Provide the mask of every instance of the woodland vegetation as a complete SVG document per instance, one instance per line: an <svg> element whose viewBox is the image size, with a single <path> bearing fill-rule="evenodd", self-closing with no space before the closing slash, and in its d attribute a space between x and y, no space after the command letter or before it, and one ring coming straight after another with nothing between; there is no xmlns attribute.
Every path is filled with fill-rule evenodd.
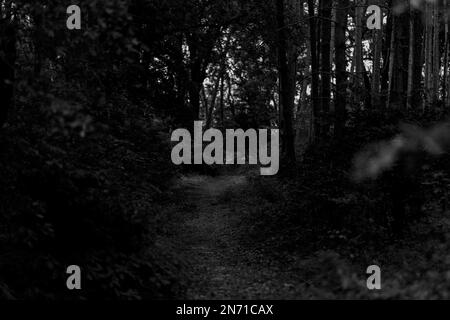
<svg viewBox="0 0 450 320"><path fill-rule="evenodd" d="M0 245L0 297L5 299L154 298L183 297L187 279L180 271L186 262L159 241L179 210L191 210L182 191L171 188L180 175L192 171L214 175L221 174L222 168L205 166L180 167L172 165L170 135L176 128L192 128L194 121L203 120L206 128L280 128L282 151L278 177L255 177L248 171L252 189L248 192L230 193L228 201L244 214L248 227L244 236L266 246L269 255L281 250L302 256L317 254L314 261L333 266L341 278L339 283L312 275L323 288L315 292L315 297L358 297L362 294L351 286L353 278L349 265L362 269L375 262L388 265L392 285L382 295L390 297L449 297L448 277L450 224L447 220L450 178L448 113L450 109L449 0L433 0L78 0L82 15L82 30L67 30L66 25L68 2L53 0L0 0ZM86 267L89 284L81 293L66 291L64 269L74 261ZM374 3L382 8L382 29L368 30L366 8ZM334 289L344 283L344 292Z"/></svg>

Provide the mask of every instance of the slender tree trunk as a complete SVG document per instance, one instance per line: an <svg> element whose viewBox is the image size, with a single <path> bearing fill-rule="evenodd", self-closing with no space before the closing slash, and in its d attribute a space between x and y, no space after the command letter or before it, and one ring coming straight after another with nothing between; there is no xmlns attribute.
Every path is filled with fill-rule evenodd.
<svg viewBox="0 0 450 320"><path fill-rule="evenodd" d="M387 22L385 32L385 39L383 39L383 67L381 77L381 92L382 96L387 98L388 94L389 84L390 58L391 41L393 22L393 15L391 10L388 10ZM389 8L393 5L391 0L388 3Z"/></svg>
<svg viewBox="0 0 450 320"><path fill-rule="evenodd" d="M414 33L415 37L414 50L414 59L413 78L412 107L416 109L422 105L423 97L423 67L424 63L423 44L424 31L423 18L423 14L420 10L415 10L414 15Z"/></svg>
<svg viewBox="0 0 450 320"><path fill-rule="evenodd" d="M308 0L309 27L310 35L311 64L311 95L312 105L313 121L312 126L313 130L313 135L317 138L320 134L321 121L320 116L319 93L319 56L317 32L317 18L315 14L315 0Z"/></svg>
<svg viewBox="0 0 450 320"><path fill-rule="evenodd" d="M210 103L209 112L207 112L206 125L207 128L210 128L213 122L213 118L214 112L216 106L216 102L218 94L220 93L220 99L221 115L222 125L223 123L223 98L224 78L227 71L227 55L231 42L231 37L228 37L225 44L221 48L221 58L220 65L212 94Z"/></svg>
<svg viewBox="0 0 450 320"><path fill-rule="evenodd" d="M348 78L347 74L346 41L346 35L348 14L347 10L349 4L348 0L338 0L336 10L335 45L335 57L336 79L335 115L335 135L337 139L342 139L345 125L346 117L347 89L347 84Z"/></svg>
<svg viewBox="0 0 450 320"><path fill-rule="evenodd" d="M204 86L201 88L200 97L201 95L201 100L205 110L205 114L209 114L209 104L207 96L205 87Z"/></svg>
<svg viewBox="0 0 450 320"><path fill-rule="evenodd" d="M410 17L409 48L408 71L407 97L407 108L412 110L413 83L414 73L414 46L416 39L414 32L415 31L414 24L414 10L412 6L410 4Z"/></svg>
<svg viewBox="0 0 450 320"><path fill-rule="evenodd" d="M450 77L449 67L450 69L449 62L450 64L449 57L449 53L450 55L449 48L450 44L449 43L450 39L449 38L449 27L450 13L449 11L450 9L448 5L448 0L444 0L444 4L445 12L447 13L445 23L445 35L444 64L444 69L443 92L443 98L444 104L446 107L450 107L450 80L449 75Z"/></svg>
<svg viewBox="0 0 450 320"><path fill-rule="evenodd" d="M191 109L191 121L199 119L200 113L200 98L199 94L203 83L204 78L201 75L201 64L199 59L197 59L191 63L190 70L191 79L190 80L189 94Z"/></svg>
<svg viewBox="0 0 450 320"><path fill-rule="evenodd" d="M394 79L394 67L396 51L395 48L395 42L396 40L395 33L396 27L395 29L397 17L393 15L392 20L392 25L390 41L391 41L390 45L389 54L389 70L388 83L387 104L387 108L389 108L391 103Z"/></svg>
<svg viewBox="0 0 450 320"><path fill-rule="evenodd" d="M194 32L186 37L189 49L190 60L189 67L190 79L189 92L189 96L191 109L191 113L188 117L190 122L186 125L192 126L194 121L200 118L200 110L201 105L200 100L200 92L203 86L203 83L206 77L206 72L213 46L214 41L215 35L212 34L207 36L203 34L203 41L201 41L201 36ZM208 37L208 41L204 40Z"/></svg>
<svg viewBox="0 0 450 320"><path fill-rule="evenodd" d="M223 61L219 71L218 72L216 79L210 99L209 104L207 97L206 100L205 110L206 114L206 128L210 128L211 127L213 123L214 111L216 107L216 103L217 97L219 93L221 80L223 77L225 66L224 68L224 63Z"/></svg>
<svg viewBox="0 0 450 320"><path fill-rule="evenodd" d="M332 4L332 0L322 0L321 2L320 15L322 19L321 28L321 88L320 88L322 120L323 124L321 131L323 137L327 136L330 126L330 106L331 84L331 66L330 62L331 42L331 26Z"/></svg>
<svg viewBox="0 0 450 320"><path fill-rule="evenodd" d="M176 95L175 99L176 105L174 112L175 119L179 125L185 126L190 124L192 116L190 106L188 105L189 81L189 73L184 64L184 44L183 35L179 35L175 40L173 54L174 63L170 71L174 76L174 85L173 89ZM146 65L147 67L153 57L148 53L143 53L144 56L142 64L142 68L144 71L140 77L141 84L145 89L147 86L149 74ZM66 72L69 76L71 74Z"/></svg>
<svg viewBox="0 0 450 320"><path fill-rule="evenodd" d="M230 75L227 74L227 78L228 94L228 102L230 109L233 122L235 121L235 116L236 116L234 103L233 98L233 92L232 83Z"/></svg>
<svg viewBox="0 0 450 320"><path fill-rule="evenodd" d="M43 33L45 32L44 27L44 20L45 16L43 7L41 5L37 5L33 13L34 29L33 27L34 49L34 77L39 79L41 73L42 67L42 46L41 39L43 39Z"/></svg>
<svg viewBox="0 0 450 320"><path fill-rule="evenodd" d="M368 110L372 109L372 105L371 88L371 82L369 76L369 71L367 70L365 65L363 63L363 71L364 89L366 94L365 95L365 100L364 100L366 108L370 109Z"/></svg>
<svg viewBox="0 0 450 320"><path fill-rule="evenodd" d="M433 99L434 94L432 92L433 74L432 75L433 69L432 65L433 59L433 8L431 3L426 2L426 6L425 21L426 25L425 40L424 52L425 56L425 86L424 84L426 98L424 102L424 108L431 106Z"/></svg>
<svg viewBox="0 0 450 320"><path fill-rule="evenodd" d="M391 49L390 82L390 86L388 104L391 107L402 109L406 108L408 78L409 42L409 28L410 24L409 19L409 12L407 10L394 16L392 37L391 42ZM397 5L407 5L406 0L398 0Z"/></svg>
<svg viewBox="0 0 450 320"><path fill-rule="evenodd" d="M380 88L381 80L381 66L382 48L382 44L383 30L379 30L375 29L377 30L373 30L373 75L371 92L372 102L372 107L378 107L380 104L380 97L381 91L380 93L381 87ZM381 5L381 1L378 1L376 4Z"/></svg>
<svg viewBox="0 0 450 320"><path fill-rule="evenodd" d="M331 31L330 50L330 66L333 66L335 54L335 41L336 25L336 21L337 17L336 16L337 12L336 9L338 4L336 0L332 0L332 5L331 24Z"/></svg>
<svg viewBox="0 0 450 320"><path fill-rule="evenodd" d="M412 6L410 8L409 52L408 66L407 105L407 109L415 109L422 104L421 90L423 62L422 51L422 45L423 29L421 19L422 21L421 13Z"/></svg>
<svg viewBox="0 0 450 320"><path fill-rule="evenodd" d="M294 148L295 146L295 127L294 123L295 117L295 103L297 79L297 67L298 49L293 40L292 37L286 37L287 43L287 49L288 69L290 89L289 92L289 97L291 112L291 122L293 138ZM300 17L299 2L298 0L287 0L287 5L289 12L289 17L294 21ZM287 33L291 30L288 27L286 31ZM288 25L291 25L291 20L287 20L289 21Z"/></svg>
<svg viewBox="0 0 450 320"><path fill-rule="evenodd" d="M189 122L199 119L200 113L200 91L202 87L203 80L201 76L201 60L199 57L199 44L198 42L199 40L197 35L193 34L192 36L188 38L190 57L190 78L189 95L191 110L191 118ZM191 125L190 123L187 124Z"/></svg>
<svg viewBox="0 0 450 320"><path fill-rule="evenodd" d="M295 163L295 150L294 141L293 118L293 111L294 103L293 96L290 91L293 89L292 78L289 74L288 65L289 61L287 44L288 45L286 25L285 22L285 7L284 0L276 0L277 14L278 40L278 59L280 84L281 108L281 126L283 137L283 144L284 156L289 163Z"/></svg>
<svg viewBox="0 0 450 320"><path fill-rule="evenodd" d="M224 84L224 76L223 74L221 78L220 93L220 109L221 127L224 128L225 128L225 112L224 107L225 109L224 102L224 89L225 91Z"/></svg>
<svg viewBox="0 0 450 320"><path fill-rule="evenodd" d="M354 3L356 4L355 11L355 39L354 60L355 66L354 89L353 87L354 95L354 102L359 105L363 100L362 96L364 76L363 73L364 68L363 65L363 50L362 46L363 24L364 0L358 0Z"/></svg>
<svg viewBox="0 0 450 320"><path fill-rule="evenodd" d="M299 115L302 110L302 108L307 108L307 96L308 86L310 82L307 76L305 75L302 80L301 87L300 98L300 102L297 108L296 116L296 120L303 121L303 119L298 119ZM307 50L306 52L308 64L311 65L312 61L312 57L311 46L310 40L306 42ZM302 1L299 10L300 8L300 20L304 21L307 17L305 16L304 5ZM305 34L309 34L309 23L306 28L302 28L302 33Z"/></svg>
<svg viewBox="0 0 450 320"><path fill-rule="evenodd" d="M314 130L312 125L314 117L312 113L313 111L313 104L308 102L308 88L311 88L312 69L309 73L305 73L302 79L299 102L297 106L296 117L296 151L300 157L304 149L297 147L304 141L312 142L313 134ZM304 5L306 2L301 1L299 11L300 21L309 21L310 15L306 15ZM306 53L308 66L312 66L312 58L311 41L306 41L306 46L307 48ZM302 34L306 35L310 35L310 23L302 24ZM306 144L302 145L306 147Z"/></svg>
<svg viewBox="0 0 450 320"><path fill-rule="evenodd" d="M438 98L440 78L440 62L441 57L440 50L440 43L439 39L440 29L440 10L439 3L435 2L433 10L433 33L434 31L433 40L433 81L432 85L433 93L433 97L432 101L434 105L437 102Z"/></svg>
<svg viewBox="0 0 450 320"><path fill-rule="evenodd" d="M15 66L17 53L16 50L16 38L17 36L15 23L16 23L14 15L12 13L13 7L11 1L6 1L0 8L0 106L0 129L7 119L7 115L13 104L15 76Z"/></svg>
<svg viewBox="0 0 450 320"><path fill-rule="evenodd" d="M428 89L429 69L428 71L429 65L429 31L429 5L426 1L425 6L424 20L425 26L423 45L424 65L424 94L423 109L425 109L428 103L428 98L429 94Z"/></svg>

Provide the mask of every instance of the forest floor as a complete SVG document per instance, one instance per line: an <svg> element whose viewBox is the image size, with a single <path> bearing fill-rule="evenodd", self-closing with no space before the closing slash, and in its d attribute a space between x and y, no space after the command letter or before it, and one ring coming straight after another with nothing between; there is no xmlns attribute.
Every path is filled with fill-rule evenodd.
<svg viewBox="0 0 450 320"><path fill-rule="evenodd" d="M198 300L205 299L356 299L389 298L448 298L448 289L446 279L450 279L448 254L449 250L448 242L450 229L450 220L441 214L431 215L423 221L415 224L405 238L396 240L385 237L378 238L359 236L354 239L344 238L327 241L328 235L317 235L317 239L309 241L304 237L307 229L296 228L297 240L288 231L295 226L285 225L284 229L276 226L278 222L271 217L270 209L280 204L265 202L254 188L255 174L244 170L216 176L194 174L184 175L175 180L174 192L184 194L180 201L167 209L170 217L166 232L158 238L159 246L168 250L180 260L178 277L183 279L183 291L178 298ZM371 264L381 265L383 269L383 290L375 292L366 289L366 267ZM274 227L266 226L279 231L275 238L258 227L261 222L265 225L275 223ZM296 249L288 249L293 241ZM270 184L270 180L265 180L265 185ZM430 259L433 266L430 270Z"/></svg>
<svg viewBox="0 0 450 320"><path fill-rule="evenodd" d="M184 272L190 280L186 295L187 299L293 299L298 298L299 283L305 284L295 266L295 259L291 261L280 261L263 253L258 244L240 240L246 228L242 220L243 215L231 203L227 197L227 193L240 194L239 190L243 190L248 187L247 177L243 175L229 175L214 177L199 175L191 175L180 178L178 187L183 189L192 208L189 212L179 212L178 220L173 225L172 240L174 250L187 261Z"/></svg>

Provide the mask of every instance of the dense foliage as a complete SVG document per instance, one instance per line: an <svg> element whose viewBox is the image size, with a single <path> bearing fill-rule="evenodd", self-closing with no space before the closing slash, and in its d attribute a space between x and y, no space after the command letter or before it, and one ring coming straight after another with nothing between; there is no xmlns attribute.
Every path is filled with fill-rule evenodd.
<svg viewBox="0 0 450 320"><path fill-rule="evenodd" d="M232 194L235 204L242 206L249 226L243 240L261 240L268 248L302 252L308 269L318 262L334 266L343 272L338 284L324 278L314 297L365 297L358 291L325 290L340 285L350 289L354 279L350 265L363 266L378 247L395 240L406 241L404 246L396 244L400 257L427 252L437 261L448 259L444 242L437 253L430 252L439 237L447 237L448 229L436 231L448 209L450 179L448 161L449 144L447 118L450 100L449 1L374 0L382 9L382 30L369 30L366 26L368 1L360 0L189 0L81 0L82 30L67 30L67 4L56 1L0 0L0 298L85 299L95 297L131 299L180 297L185 294L184 258L173 254L165 237L181 210L191 210L182 189L173 188L180 172L191 170L212 174L219 174L222 168L178 168L170 163L170 134L178 127L191 128L194 120L203 119L207 128L280 128L282 136L282 172L278 178L252 178L252 193ZM65 289L65 269L69 264L82 264L89 284L80 296ZM397 270L400 284L413 277L405 290L395 287L384 296L414 296L414 288L427 286L410 275L414 272L397 262L390 267ZM422 246L411 240L419 227L433 235ZM430 291L425 297L447 297L447 288L440 294ZM428 276L436 284L444 270ZM343 262L345 255L354 257L353 265ZM381 255L381 261L388 262L392 255Z"/></svg>

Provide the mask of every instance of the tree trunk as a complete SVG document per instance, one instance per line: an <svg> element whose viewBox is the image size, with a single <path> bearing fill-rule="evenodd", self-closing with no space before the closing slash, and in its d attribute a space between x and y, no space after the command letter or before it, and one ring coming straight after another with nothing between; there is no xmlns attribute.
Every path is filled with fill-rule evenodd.
<svg viewBox="0 0 450 320"><path fill-rule="evenodd" d="M445 11L443 12L447 12L447 14L445 22L445 35L444 64L444 68L443 91L443 96L444 106L449 107L450 107L450 80L449 75L450 77L449 67L450 69L449 62L449 53L450 55L449 48L450 44L449 43L450 39L449 38L449 23L450 19L449 12L450 9L448 5L448 0L444 0L444 5Z"/></svg>
<svg viewBox="0 0 450 320"><path fill-rule="evenodd" d="M315 15L315 0L308 0L309 27L310 39L311 65L311 99L312 103L313 123L313 135L317 138L320 134L320 118L319 95L319 55L317 33L317 18Z"/></svg>
<svg viewBox="0 0 450 320"><path fill-rule="evenodd" d="M322 125L321 131L322 137L326 137L329 131L330 125L330 114L331 69L330 57L331 47L331 27L332 5L332 0L321 0L320 16L322 20L321 27L321 86L320 91L321 101Z"/></svg>
<svg viewBox="0 0 450 320"><path fill-rule="evenodd" d="M191 109L190 120L189 127L193 126L193 121L200 119L200 93L203 86L203 83L206 77L206 70L210 60L215 41L220 35L220 33L215 33L199 34L194 32L186 36L187 42L189 49L189 72L190 76L189 95Z"/></svg>
<svg viewBox="0 0 450 320"><path fill-rule="evenodd" d="M393 15L391 10L388 10L387 22L386 26L385 35L385 39L383 39L383 67L381 77L381 94L384 98L388 96L389 82L390 58L391 41L393 22ZM388 6L391 7L392 5L392 0L388 1Z"/></svg>
<svg viewBox="0 0 450 320"><path fill-rule="evenodd" d="M224 84L225 77L222 73L220 89L220 111L221 127L224 128L225 128L225 112L224 107L225 109L224 102L224 89L225 91Z"/></svg>
<svg viewBox="0 0 450 320"><path fill-rule="evenodd" d="M295 163L295 149L294 142L293 119L293 113L294 103L293 96L290 91L293 89L292 81L292 77L290 77L288 67L288 50L287 46L288 44L285 20L285 13L284 0L278 0L276 1L278 36L278 61L279 69L280 89L281 105L280 111L281 127L283 138L283 150L285 159L290 163Z"/></svg>
<svg viewBox="0 0 450 320"><path fill-rule="evenodd" d="M422 52L422 46L423 30L421 13L412 6L410 8L410 29L408 69L408 77L407 108L410 109L417 109L422 103L421 90L423 61Z"/></svg>
<svg viewBox="0 0 450 320"><path fill-rule="evenodd" d="M0 99L1 103L0 112L0 129L7 119L8 112L11 108L13 104L15 76L15 65L17 53L16 50L16 33L15 18L12 13L13 8L11 2L7 1L0 8Z"/></svg>
<svg viewBox="0 0 450 320"><path fill-rule="evenodd" d="M424 63L423 44L424 29L423 20L423 14L420 10L415 10L414 15L414 32L415 36L414 51L414 59L413 78L412 107L416 109L422 105L423 97L423 67Z"/></svg>
<svg viewBox="0 0 450 320"><path fill-rule="evenodd" d="M235 117L236 115L234 103L233 98L233 94L232 96L233 91L231 78L229 74L227 73L227 77L228 95L228 102L230 109L233 122L235 121Z"/></svg>
<svg viewBox="0 0 450 320"><path fill-rule="evenodd" d="M216 102L217 98L220 88L221 79L223 78L224 70L224 66L225 62L223 61L217 76L209 102L208 101L207 97L206 96L205 102L206 124L206 128L210 128L213 123L214 111L216 106Z"/></svg>
<svg viewBox="0 0 450 320"><path fill-rule="evenodd" d="M414 74L413 76L414 64L414 44L416 40L416 38L414 32L414 10L412 6L410 4L410 17L409 48L408 70L408 74L407 95L407 107L408 109L412 109L412 104L413 84L413 80Z"/></svg>
<svg viewBox="0 0 450 320"><path fill-rule="evenodd" d="M438 99L440 77L440 60L441 56L440 51L440 41L439 37L440 31L440 9L439 4L435 1L433 11L433 30L434 34L433 41L433 80L432 85L433 93L433 97L432 101L435 105Z"/></svg>
<svg viewBox="0 0 450 320"><path fill-rule="evenodd" d="M425 82L424 86L425 92L426 97L424 103L424 108L428 108L432 103L434 96L432 88L433 78L433 69L432 65L433 59L433 23L433 8L431 3L426 2L426 7L425 20L426 25L424 53L425 55Z"/></svg>
<svg viewBox="0 0 450 320"><path fill-rule="evenodd" d="M310 82L307 76L305 75L302 80L301 86L299 103L296 112L296 120L302 121L304 119L299 119L298 117L303 108L307 108L308 103L307 102L307 95L309 83ZM307 61L310 66L312 62L312 58L311 45L310 41L306 41L307 51L306 49ZM300 8L300 20L304 20L308 18L306 16L305 14L303 2L302 1L299 10ZM309 34L309 23L307 27L308 28L302 28L302 34Z"/></svg>
<svg viewBox="0 0 450 320"><path fill-rule="evenodd" d="M202 76L202 67L200 55L199 50L199 40L197 35L194 34L187 38L188 40L190 59L190 63L189 67L190 77L189 96L191 109L191 113L188 125L193 125L189 122L191 122L199 119L200 113L200 92L204 79Z"/></svg>
<svg viewBox="0 0 450 320"><path fill-rule="evenodd" d="M393 16L392 19L392 24L390 40L389 59L388 85L387 100L387 107L388 109L391 103L393 87L394 77L394 67L396 51L395 48L395 44L396 38L395 40L396 20L399 19L395 16Z"/></svg>
<svg viewBox="0 0 450 320"><path fill-rule="evenodd" d="M335 3L337 4L336 11L335 43L335 57L336 79L335 115L335 135L338 140L342 138L345 126L346 114L347 92L347 78L346 40L346 34L348 14L347 12L349 3L348 0L340 0Z"/></svg>
<svg viewBox="0 0 450 320"><path fill-rule="evenodd" d="M337 17L336 17L338 4L336 0L332 0L332 5L331 24L331 31L330 50L330 66L332 66L334 62L335 52L335 39L336 27L336 23Z"/></svg>
<svg viewBox="0 0 450 320"><path fill-rule="evenodd" d="M381 86L380 88L381 80L381 68L382 46L383 30L379 30L375 29L373 32L373 75L371 91L372 103L371 103L373 107L378 107L380 104ZM381 6L381 1L378 1L377 4Z"/></svg>
<svg viewBox="0 0 450 320"><path fill-rule="evenodd" d="M191 109L192 115L191 113L192 120L198 120L200 113L200 96L199 96L201 88L203 81L201 74L201 65L198 60L192 63L190 69L191 78L191 82L189 90L189 94Z"/></svg>
<svg viewBox="0 0 450 320"><path fill-rule="evenodd" d="M393 108L402 109L406 107L406 102L408 78L409 40L409 12L405 11L394 16L392 33L391 46L390 75L390 79L388 99L388 106ZM407 5L405 0L397 0L397 5Z"/></svg>
<svg viewBox="0 0 450 320"><path fill-rule="evenodd" d="M363 73L364 68L363 65L362 35L363 33L363 13L364 0L358 0L354 3L356 4L355 11L355 42L354 57L355 71L353 93L355 105L359 105L363 99L362 95L363 93L363 80L364 82Z"/></svg>

